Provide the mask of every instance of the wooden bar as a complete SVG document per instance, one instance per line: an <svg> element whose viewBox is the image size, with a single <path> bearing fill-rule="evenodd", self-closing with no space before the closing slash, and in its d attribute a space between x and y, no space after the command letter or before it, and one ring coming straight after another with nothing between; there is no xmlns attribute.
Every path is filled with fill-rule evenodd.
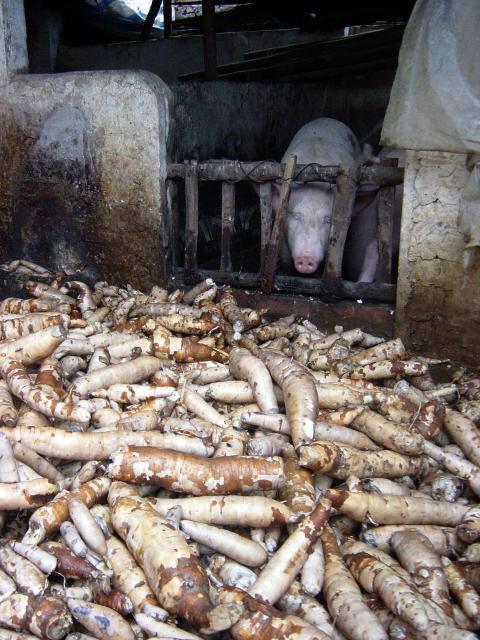
<svg viewBox="0 0 480 640"><path fill-rule="evenodd" d="M284 164L269 161L251 162L243 162L232 160L212 160L199 163L197 167L197 173L199 181L215 181L219 180L236 181L249 179L261 182L281 179L285 170ZM403 183L404 168L391 167L379 165L371 166L362 166L359 171L359 181L380 186L386 186ZM295 181L300 183L316 181L335 183L338 175L338 167L324 166L312 163L307 165L298 165L296 169ZM169 178L183 178L185 174L185 165L173 163L167 166L167 174Z"/></svg>
<svg viewBox="0 0 480 640"><path fill-rule="evenodd" d="M262 275L260 283L260 288L263 293L270 293L273 287L273 283L277 267L280 245L283 238L284 220L286 207L289 197L292 183L295 172L296 158L295 154L290 154L287 158L281 191L279 205L277 209L266 256L262 271Z"/></svg>
<svg viewBox="0 0 480 640"><path fill-rule="evenodd" d="M384 187L379 190L377 197L377 236L378 250L377 281L388 283L392 281L393 228L394 212L395 187Z"/></svg>
<svg viewBox="0 0 480 640"><path fill-rule="evenodd" d="M167 206L169 210L169 220L168 235L170 246L170 255L172 268L175 269L179 266L179 233L180 227L178 195L178 185L176 181L172 180L167 180Z"/></svg>
<svg viewBox="0 0 480 640"><path fill-rule="evenodd" d="M150 8L146 17L142 28L141 39L144 40L148 39L149 36L154 23L161 6L161 0L152 0Z"/></svg>
<svg viewBox="0 0 480 640"><path fill-rule="evenodd" d="M272 223L272 186L270 182L260 184L259 188L260 202L261 226L261 251L260 268L263 273L267 248L270 238Z"/></svg>
<svg viewBox="0 0 480 640"><path fill-rule="evenodd" d="M171 212L167 200L167 188L168 180L162 180L159 185L159 207L158 212L159 222L157 243L158 241L157 251L155 261L158 274L156 284L165 288L169 276L170 258L169 228L171 223ZM142 249L139 247L141 256Z"/></svg>
<svg viewBox="0 0 480 640"><path fill-rule="evenodd" d="M185 256L184 260L185 270L185 284L195 284L198 279L197 252L198 230L198 193L197 164L193 161L185 165L185 205L186 209L185 232Z"/></svg>
<svg viewBox="0 0 480 640"><path fill-rule="evenodd" d="M232 268L231 255L231 240L234 229L235 205L235 183L222 182L222 219L221 254L220 271L230 272Z"/></svg>
<svg viewBox="0 0 480 640"><path fill-rule="evenodd" d="M217 78L217 51L215 25L215 4L213 0L202 0L202 18L203 40L204 66L205 79L210 80Z"/></svg>
<svg viewBox="0 0 480 640"><path fill-rule="evenodd" d="M332 292L336 292L342 276L342 266L344 249L356 194L357 185L356 180L356 170L348 167L340 167L337 179L337 189L335 194L333 207L329 241L325 263L323 278L325 282Z"/></svg>
<svg viewBox="0 0 480 640"><path fill-rule="evenodd" d="M377 281L389 283L392 282L393 231L394 225L395 187L393 186L380 187L376 202L377 224L378 261L377 272ZM383 158L382 163L384 166L397 167L398 163L398 158Z"/></svg>
<svg viewBox="0 0 480 640"><path fill-rule="evenodd" d="M333 295L321 279L296 277L296 276L277 276L274 280L274 288L276 292L314 296L329 300L353 299L372 300L391 303L395 301L396 288L395 284L381 283L356 283L348 281L340 281L336 291ZM259 273L237 272L224 272L202 269L197 272L197 281L207 278L212 278L217 284L226 284L243 288L258 288L260 280ZM184 277L185 269L177 269L172 283L177 287Z"/></svg>
<svg viewBox="0 0 480 640"><path fill-rule="evenodd" d="M172 33L172 0L163 0L163 7L164 29L164 38L170 37Z"/></svg>

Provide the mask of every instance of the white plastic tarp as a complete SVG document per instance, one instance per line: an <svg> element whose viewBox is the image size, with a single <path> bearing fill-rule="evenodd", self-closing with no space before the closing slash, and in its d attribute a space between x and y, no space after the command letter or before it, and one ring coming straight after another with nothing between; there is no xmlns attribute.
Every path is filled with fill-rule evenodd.
<svg viewBox="0 0 480 640"><path fill-rule="evenodd" d="M457 152L480 152L480 0L417 0L404 34L399 57L399 64L382 130L382 143L388 146L419 150L435 150Z"/></svg>
<svg viewBox="0 0 480 640"><path fill-rule="evenodd" d="M448 151L468 154L467 166L470 172L460 205L459 225L464 234L467 248L480 246L480 0L417 0L404 34L399 56L399 64L383 126L381 140L384 145L406 149Z"/></svg>

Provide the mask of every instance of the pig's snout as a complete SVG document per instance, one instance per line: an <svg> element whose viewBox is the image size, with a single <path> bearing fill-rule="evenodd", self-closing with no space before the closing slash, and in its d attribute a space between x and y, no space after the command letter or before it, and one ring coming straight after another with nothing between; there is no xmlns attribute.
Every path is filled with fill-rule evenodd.
<svg viewBox="0 0 480 640"><path fill-rule="evenodd" d="M299 272L305 274L310 274L316 271L318 265L318 261L311 256L305 255L297 257L294 261L295 269Z"/></svg>

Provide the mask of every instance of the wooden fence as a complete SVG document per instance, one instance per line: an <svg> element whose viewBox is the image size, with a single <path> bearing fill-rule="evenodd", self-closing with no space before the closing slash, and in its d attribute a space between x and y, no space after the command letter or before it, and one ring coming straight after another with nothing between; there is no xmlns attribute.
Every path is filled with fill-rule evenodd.
<svg viewBox="0 0 480 640"><path fill-rule="evenodd" d="M296 158L292 155L282 164L269 161L255 162L244 162L232 160L213 160L197 163L193 161L167 165L167 197L168 203L167 231L169 238L173 276L187 284L194 284L204 277L211 277L217 282L243 288L258 288L266 294L274 290L340 298L364 298L385 302L395 302L395 286L392 281L392 250L394 186L403 182L403 169L386 164L354 167L309 165L296 165ZM322 278L277 275L278 257L283 236L286 207L293 182L304 183L316 181L336 184L329 241ZM367 184L378 187L377 209L379 258L376 283L356 283L342 279L342 261L356 193L358 185ZM261 267L258 273L236 272L232 270L231 244L235 217L235 184L244 180L259 181L261 225ZM203 181L222 182L221 229L221 252L218 270L200 270L197 261L197 253L199 222L199 184ZM183 266L180 259L179 236L180 218L175 193L179 178L184 181L185 197L185 236ZM281 181L280 201L275 216L272 207L272 181Z"/></svg>

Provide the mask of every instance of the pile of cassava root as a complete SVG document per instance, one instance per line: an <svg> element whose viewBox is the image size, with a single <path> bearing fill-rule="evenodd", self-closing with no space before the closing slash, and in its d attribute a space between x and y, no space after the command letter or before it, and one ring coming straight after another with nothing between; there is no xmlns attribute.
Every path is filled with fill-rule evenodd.
<svg viewBox="0 0 480 640"><path fill-rule="evenodd" d="M216 638L242 640L380 640L393 639L473 640L480 623L480 376L453 368L450 382L436 385L431 373L434 360L408 357L400 339L384 341L358 329L325 333L308 321L292 316L268 323L265 313L239 307L232 292L207 280L186 292L154 288L148 293L99 282L93 287L18 259L1 267L16 276L28 299L6 298L0 304L0 539L0 640L123 640Z"/></svg>

